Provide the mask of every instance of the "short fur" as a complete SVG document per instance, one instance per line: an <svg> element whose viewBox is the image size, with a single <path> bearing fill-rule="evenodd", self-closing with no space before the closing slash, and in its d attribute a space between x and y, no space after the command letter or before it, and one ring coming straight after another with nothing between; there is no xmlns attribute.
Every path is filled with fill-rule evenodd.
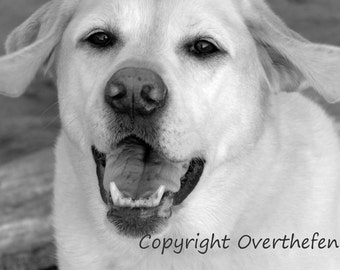
<svg viewBox="0 0 340 270"><path fill-rule="evenodd" d="M162 256L159 250L139 248L139 240L120 236L106 218L106 205L101 201L91 148L94 143L100 151L106 151L117 138L115 122L102 100L105 84L115 71L129 65L145 67L155 70L161 75L168 87L171 100L165 112L158 121L159 145L169 158L183 160L199 154L204 156L207 162L202 178L194 190L180 207L175 208L166 228L158 237L183 238L208 237L213 233L220 238L226 234L234 240L245 234L255 237L280 237L294 233L301 238L318 232L324 237L340 239L339 209L340 173L340 144L332 119L319 106L296 91L312 87L329 101L334 102L340 99L340 48L311 43L291 30L260 0L54 0L47 3L11 34L6 44L8 55L0 58L0 93L14 97L22 94L41 66L49 60L52 64L58 89L62 129L56 147L56 162L54 216L60 270L73 269L216 269L340 269L340 257L337 249L287 249L238 249L236 243L226 250L213 249L203 256L193 248L178 255L169 250ZM181 50L183 42L198 35L212 37L225 52L211 59L197 60ZM99 52L82 42L84 36L97 27L114 29L120 33L121 45L108 52Z"/></svg>

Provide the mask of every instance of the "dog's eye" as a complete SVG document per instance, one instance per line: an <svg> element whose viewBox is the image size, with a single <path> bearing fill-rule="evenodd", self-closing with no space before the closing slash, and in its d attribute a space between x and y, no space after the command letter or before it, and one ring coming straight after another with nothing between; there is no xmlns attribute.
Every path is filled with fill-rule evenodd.
<svg viewBox="0 0 340 270"><path fill-rule="evenodd" d="M213 54L219 51L219 50L216 45L206 40L196 40L189 48L189 52L197 56L198 57L205 57Z"/></svg>
<svg viewBox="0 0 340 270"><path fill-rule="evenodd" d="M103 32L98 32L91 35L87 38L87 42L96 47L103 48L110 46L112 46L114 43L114 39L110 34Z"/></svg>

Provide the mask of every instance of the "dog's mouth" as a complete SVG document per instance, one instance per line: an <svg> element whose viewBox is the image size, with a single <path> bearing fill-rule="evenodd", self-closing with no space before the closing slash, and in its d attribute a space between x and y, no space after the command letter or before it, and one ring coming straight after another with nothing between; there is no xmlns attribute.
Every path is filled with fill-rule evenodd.
<svg viewBox="0 0 340 270"><path fill-rule="evenodd" d="M148 234L157 233L170 217L172 212L172 207L181 204L195 188L203 172L205 161L201 158L194 158L187 162L173 162L167 159L150 145L143 140L134 136L130 136L119 142L112 152L107 154L101 153L93 146L92 151L96 165L96 169L101 197L109 209L107 215L109 221L115 225L119 232L125 235L133 237L139 237Z"/></svg>

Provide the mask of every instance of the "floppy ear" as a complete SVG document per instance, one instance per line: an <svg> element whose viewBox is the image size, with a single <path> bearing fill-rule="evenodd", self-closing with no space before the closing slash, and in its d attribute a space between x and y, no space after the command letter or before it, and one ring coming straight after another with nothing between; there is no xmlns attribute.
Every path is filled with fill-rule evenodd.
<svg viewBox="0 0 340 270"><path fill-rule="evenodd" d="M45 4L21 25L14 30L8 37L5 45L6 49L7 55L0 57L0 94L12 97L17 97L23 94L26 88L34 78L39 69L49 57L54 48L60 40L63 32L71 16L75 1L70 1L54 0Z"/></svg>
<svg viewBox="0 0 340 270"><path fill-rule="evenodd" d="M289 28L275 15L263 0L244 0L242 4L242 12L251 33L260 46L260 53L263 57L263 51L267 52L267 58L271 61L270 65L265 65L266 72L269 74L269 81L279 84L280 90L290 91L294 91L309 87L313 87L316 90L329 102L336 102L340 100L340 48L333 46L311 43ZM269 66L273 70L268 70Z"/></svg>

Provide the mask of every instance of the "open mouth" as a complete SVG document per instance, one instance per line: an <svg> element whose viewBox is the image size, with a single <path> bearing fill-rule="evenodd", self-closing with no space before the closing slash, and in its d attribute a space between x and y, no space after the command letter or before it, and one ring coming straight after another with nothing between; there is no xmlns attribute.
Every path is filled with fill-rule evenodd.
<svg viewBox="0 0 340 270"><path fill-rule="evenodd" d="M180 205L194 189L203 173L205 161L201 158L194 158L187 162L171 162L143 140L134 136L129 136L117 144L117 147L112 152L107 154L101 153L93 146L92 151L96 165L96 169L101 197L109 209L107 215L109 221L115 225L119 232L125 235L133 237L138 237L148 234L157 233L165 222L171 215L173 206Z"/></svg>

